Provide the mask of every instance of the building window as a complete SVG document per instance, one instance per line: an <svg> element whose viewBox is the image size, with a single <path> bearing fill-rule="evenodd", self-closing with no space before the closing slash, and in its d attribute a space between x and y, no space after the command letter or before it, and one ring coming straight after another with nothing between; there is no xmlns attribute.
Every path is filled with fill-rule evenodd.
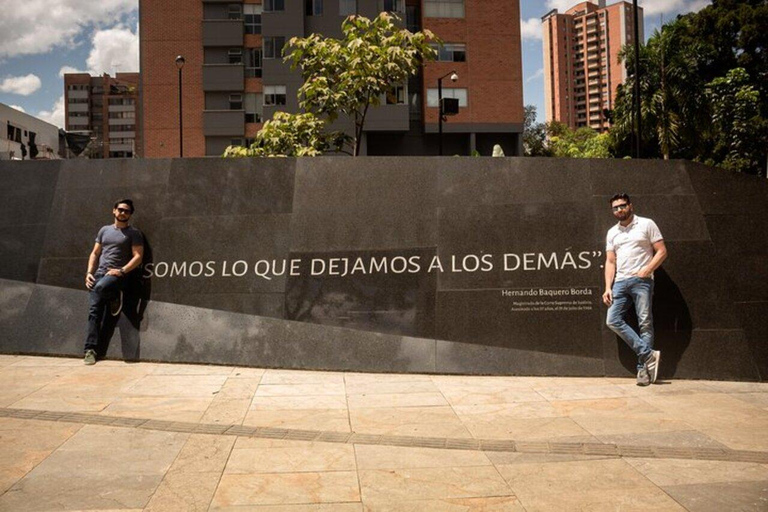
<svg viewBox="0 0 768 512"><path fill-rule="evenodd" d="M306 16L319 16L323 14L323 0L305 0L305 12Z"/></svg>
<svg viewBox="0 0 768 512"><path fill-rule="evenodd" d="M339 0L339 15L344 16L355 15L357 12L357 0Z"/></svg>
<svg viewBox="0 0 768 512"><path fill-rule="evenodd" d="M229 110L243 110L243 99L242 94L229 94Z"/></svg>
<svg viewBox="0 0 768 512"><path fill-rule="evenodd" d="M283 48L285 44L285 37L281 36L276 37L264 37L263 42L263 59L273 59L280 58L282 55Z"/></svg>
<svg viewBox="0 0 768 512"><path fill-rule="evenodd" d="M261 48L248 48L246 51L245 78L257 78L262 76L262 52Z"/></svg>
<svg viewBox="0 0 768 512"><path fill-rule="evenodd" d="M430 45L438 52L437 61L466 62L466 45L461 43L446 43L441 47L436 44Z"/></svg>
<svg viewBox="0 0 768 512"><path fill-rule="evenodd" d="M228 52L228 58L229 64L243 64L242 49L240 48L231 48Z"/></svg>
<svg viewBox="0 0 768 512"><path fill-rule="evenodd" d="M391 88L385 94L385 103L389 105L401 104L405 104L406 93L406 89L403 85L398 85Z"/></svg>
<svg viewBox="0 0 768 512"><path fill-rule="evenodd" d="M468 107L467 98L467 88L444 88L442 91L442 98L454 98L459 100L459 107ZM438 88L429 88L427 91L427 107L438 107Z"/></svg>
<svg viewBox="0 0 768 512"><path fill-rule="evenodd" d="M262 116L262 106L263 102L262 95L257 93L245 93L245 123L260 123Z"/></svg>
<svg viewBox="0 0 768 512"><path fill-rule="evenodd" d="M463 18L465 15L465 11L464 0L424 0L424 17L453 18Z"/></svg>
<svg viewBox="0 0 768 512"><path fill-rule="evenodd" d="M390 12L405 13L405 4L404 0L383 0L382 9L383 11Z"/></svg>
<svg viewBox="0 0 768 512"><path fill-rule="evenodd" d="M258 4L244 4L244 14L245 34L261 34L261 24L262 6Z"/></svg>
<svg viewBox="0 0 768 512"><path fill-rule="evenodd" d="M263 12L285 11L285 0L264 0L263 5Z"/></svg>
<svg viewBox="0 0 768 512"><path fill-rule="evenodd" d="M238 3L232 3L228 5L228 19L233 20L240 20L242 17L242 4Z"/></svg>
<svg viewBox="0 0 768 512"><path fill-rule="evenodd" d="M264 86L264 106L286 105L286 85L273 85L271 86Z"/></svg>

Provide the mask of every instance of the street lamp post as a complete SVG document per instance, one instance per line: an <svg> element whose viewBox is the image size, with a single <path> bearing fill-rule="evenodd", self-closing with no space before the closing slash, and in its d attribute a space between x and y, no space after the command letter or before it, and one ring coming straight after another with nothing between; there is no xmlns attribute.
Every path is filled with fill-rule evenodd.
<svg viewBox="0 0 768 512"><path fill-rule="evenodd" d="M635 148L636 158L641 158L641 152L642 130L641 107L640 88L639 63L640 56L639 49L640 45L639 36L639 21L637 0L633 0L634 32L634 90L636 127Z"/></svg>
<svg viewBox="0 0 768 512"><path fill-rule="evenodd" d="M458 79L458 74L454 71L452 71L442 76L437 80L438 84L438 98L439 120L439 155L442 156L443 154L443 126L444 114L442 98L442 80L450 75L451 82L456 82Z"/></svg>
<svg viewBox="0 0 768 512"><path fill-rule="evenodd" d="M182 69L185 63L185 59L182 55L178 55L175 60L176 65L178 69L178 90L179 112L179 135L180 153L180 157L183 157L183 131L182 108Z"/></svg>

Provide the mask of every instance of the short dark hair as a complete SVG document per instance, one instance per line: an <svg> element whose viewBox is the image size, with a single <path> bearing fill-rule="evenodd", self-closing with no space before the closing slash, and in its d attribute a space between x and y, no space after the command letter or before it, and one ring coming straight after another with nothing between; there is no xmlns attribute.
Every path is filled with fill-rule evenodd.
<svg viewBox="0 0 768 512"><path fill-rule="evenodd" d="M116 209L120 204L126 204L130 206L131 212L132 213L136 212L133 203L134 202L130 199L121 199L117 201L116 201L112 209Z"/></svg>
<svg viewBox="0 0 768 512"><path fill-rule="evenodd" d="M616 194L609 200L609 204L611 204L615 201L620 200L624 200L628 203L626 204L631 204L631 200L628 194L624 193L618 193L620 194Z"/></svg>

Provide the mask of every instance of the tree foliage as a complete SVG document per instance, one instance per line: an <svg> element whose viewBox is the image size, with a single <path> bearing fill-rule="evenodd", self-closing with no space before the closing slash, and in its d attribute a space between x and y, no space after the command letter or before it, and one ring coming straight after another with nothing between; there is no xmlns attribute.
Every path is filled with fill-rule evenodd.
<svg viewBox="0 0 768 512"><path fill-rule="evenodd" d="M765 126L768 115L768 3L764 0L713 0L712 4L698 12L679 16L651 36L640 52L640 96L643 131L643 157L688 158L752 174L764 173L768 143ZM624 85L620 86L614 106L614 126L611 131L612 151L619 156L632 154L632 143L634 80L634 50L625 46L620 55L630 73ZM732 111L722 108L725 100L741 109L735 119ZM727 83L735 88L729 92ZM742 92L737 98L736 89Z"/></svg>
<svg viewBox="0 0 768 512"><path fill-rule="evenodd" d="M325 152L339 147L343 142L343 134L336 132L328 134L324 132L325 122L311 113L297 114L291 114L283 112L276 112L271 120L266 121L263 127L258 133L253 144L249 148L237 146L229 146L223 156L231 157L283 156L290 157L317 156Z"/></svg>
<svg viewBox="0 0 768 512"><path fill-rule="evenodd" d="M558 157L581 158L608 158L612 156L610 150L610 136L606 133L600 134L591 128L585 127L573 130L563 123L553 122L548 124L549 150L552 156Z"/></svg>
<svg viewBox="0 0 768 512"><path fill-rule="evenodd" d="M552 156L547 146L547 127L545 123L536 123L537 108L533 105L527 105L524 109L524 123L523 140L524 156Z"/></svg>
<svg viewBox="0 0 768 512"><path fill-rule="evenodd" d="M437 52L430 46L430 42L440 42L429 30L413 33L396 25L399 19L384 11L373 20L360 16L350 16L342 23L342 39L327 38L315 33L305 38L292 38L285 51L285 61L290 62L293 68L300 68L304 83L299 90L300 105L303 109L331 122L341 115L347 116L354 121L354 134L351 141L352 154L358 155L367 114L370 107L380 105L382 97L398 86L404 86L409 76L415 75L423 64L436 58Z"/></svg>

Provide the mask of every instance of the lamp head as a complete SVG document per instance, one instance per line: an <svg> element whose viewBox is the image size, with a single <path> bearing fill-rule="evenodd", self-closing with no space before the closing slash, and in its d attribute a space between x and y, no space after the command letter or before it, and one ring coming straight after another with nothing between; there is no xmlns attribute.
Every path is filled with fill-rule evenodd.
<svg viewBox="0 0 768 512"><path fill-rule="evenodd" d="M175 60L176 65L178 69L180 69L184 66L185 62L185 58L181 55L178 55Z"/></svg>
<svg viewBox="0 0 768 512"><path fill-rule="evenodd" d="M450 80L453 82L457 82L458 78L459 78L457 73L455 72L453 72L450 77Z"/></svg>

